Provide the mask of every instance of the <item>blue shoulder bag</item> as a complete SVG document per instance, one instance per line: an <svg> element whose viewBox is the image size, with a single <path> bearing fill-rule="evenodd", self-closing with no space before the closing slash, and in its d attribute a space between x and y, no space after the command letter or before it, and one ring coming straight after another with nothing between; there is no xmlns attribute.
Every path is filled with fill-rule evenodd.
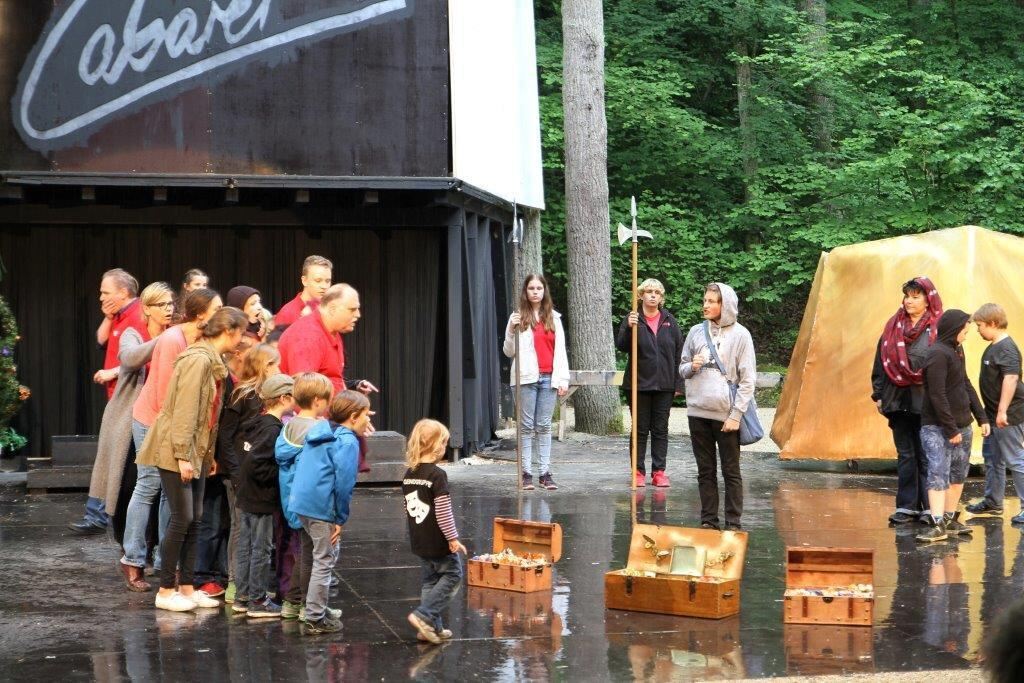
<svg viewBox="0 0 1024 683"><path fill-rule="evenodd" d="M741 416L739 431L739 441L741 445L749 445L755 443L764 437L764 430L758 418L756 400L752 395L746 410ZM703 327L708 347L714 361L718 366L726 380L729 387L734 406L735 404L738 388L737 384L729 380L725 367L717 352L711 336L709 323L705 320Z"/></svg>

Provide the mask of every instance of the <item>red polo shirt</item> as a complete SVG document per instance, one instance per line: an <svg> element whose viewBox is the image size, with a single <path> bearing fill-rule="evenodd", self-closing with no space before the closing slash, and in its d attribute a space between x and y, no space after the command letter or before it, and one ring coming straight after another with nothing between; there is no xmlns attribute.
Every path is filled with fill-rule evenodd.
<svg viewBox="0 0 1024 683"><path fill-rule="evenodd" d="M330 333L324 326L319 311L300 317L281 335L278 348L281 357L280 368L283 373L290 375L302 372L318 372L331 380L335 393L345 390L344 367L345 363L343 342L340 333Z"/></svg>
<svg viewBox="0 0 1024 683"><path fill-rule="evenodd" d="M142 309L140 300L136 298L114 315L109 338L106 345L104 369L111 369L119 366L119 347L121 334L129 328L135 328L146 341L149 337L147 327L142 316ZM117 378L106 383L108 401L112 397L117 383Z"/></svg>
<svg viewBox="0 0 1024 683"><path fill-rule="evenodd" d="M274 324L279 327L291 325L301 318L306 317L312 317L312 313L316 313L320 304L318 300L312 299L307 302L302 300L302 291L296 297L284 305L274 316ZM302 311L308 305L311 311L310 316L302 316Z"/></svg>

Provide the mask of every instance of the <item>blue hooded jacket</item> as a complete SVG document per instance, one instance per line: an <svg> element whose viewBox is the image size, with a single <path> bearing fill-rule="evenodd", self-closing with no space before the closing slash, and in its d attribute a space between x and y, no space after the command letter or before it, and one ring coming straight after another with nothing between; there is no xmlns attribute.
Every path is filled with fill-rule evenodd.
<svg viewBox="0 0 1024 683"><path fill-rule="evenodd" d="M306 437L302 457L298 459L286 509L290 515L299 515L336 524L344 524L348 519L350 501L356 480L359 455L359 447L356 435L347 427L339 427L332 433L328 421L321 421L311 428Z"/></svg>
<svg viewBox="0 0 1024 683"><path fill-rule="evenodd" d="M304 441L300 443L294 443L287 438L288 429L282 429L275 444L275 457L279 470L279 486L282 509L284 516L289 527L296 530L302 527L297 515L289 510L289 498L295 474L297 460L303 449Z"/></svg>

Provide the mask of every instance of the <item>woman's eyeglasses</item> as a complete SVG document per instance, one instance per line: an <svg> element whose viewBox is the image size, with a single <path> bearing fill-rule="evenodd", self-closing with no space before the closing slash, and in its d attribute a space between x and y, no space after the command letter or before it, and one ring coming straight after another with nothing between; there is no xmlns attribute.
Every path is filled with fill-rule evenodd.
<svg viewBox="0 0 1024 683"><path fill-rule="evenodd" d="M158 303L151 304L150 307L160 308L166 310L173 309L174 305L173 300L168 302Z"/></svg>

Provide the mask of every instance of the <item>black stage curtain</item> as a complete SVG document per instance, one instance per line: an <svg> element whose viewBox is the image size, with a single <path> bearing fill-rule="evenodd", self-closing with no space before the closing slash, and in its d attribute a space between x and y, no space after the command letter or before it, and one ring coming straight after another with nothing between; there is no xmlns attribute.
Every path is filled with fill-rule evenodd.
<svg viewBox="0 0 1024 683"><path fill-rule="evenodd" d="M22 338L16 352L19 379L32 389L32 396L16 418L13 426L28 437L30 455L49 455L51 434L96 434L105 400L105 391L90 381L94 371L102 366L103 353L94 340L101 317L97 295L102 272L121 266L138 278L141 287L155 280L166 280L177 290L184 271L195 266L211 274L212 286L223 294L236 283L254 286L262 292L264 304L275 310L298 293L301 262L308 254L320 254L334 261L334 282L347 282L360 290L363 316L355 332L345 337L348 378L366 378L379 385L383 394L373 399L377 427L406 433L420 416L445 419L444 298L442 270L446 228L391 230L201 227L180 228L100 226L17 226L0 227L0 253L7 270L0 285L0 293L7 297L18 320ZM467 438L478 441L494 427L478 423ZM482 394L481 404L495 404Z"/></svg>

